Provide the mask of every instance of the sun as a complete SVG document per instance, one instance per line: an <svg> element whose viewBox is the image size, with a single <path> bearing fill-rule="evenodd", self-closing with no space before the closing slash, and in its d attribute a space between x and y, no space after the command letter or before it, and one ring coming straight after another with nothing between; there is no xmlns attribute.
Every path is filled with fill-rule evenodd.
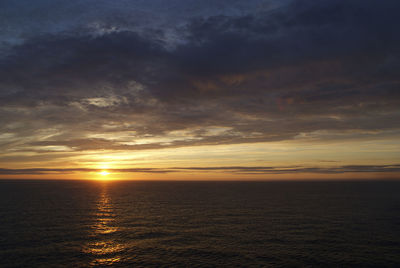
<svg viewBox="0 0 400 268"><path fill-rule="evenodd" d="M100 174L100 175L105 177L105 176L109 175L109 172L105 170L102 171L98 173Z"/></svg>
<svg viewBox="0 0 400 268"><path fill-rule="evenodd" d="M107 176L110 174L107 170L102 170L97 173L98 175L96 179L102 181L107 181L112 180L111 177Z"/></svg>

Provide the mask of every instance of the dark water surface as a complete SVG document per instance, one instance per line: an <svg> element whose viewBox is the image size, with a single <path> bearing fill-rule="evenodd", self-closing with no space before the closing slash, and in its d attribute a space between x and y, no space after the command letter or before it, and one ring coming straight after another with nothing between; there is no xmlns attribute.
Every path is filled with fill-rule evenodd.
<svg viewBox="0 0 400 268"><path fill-rule="evenodd" d="M128 266L208 267L221 266L231 267L300 266L341 267L345 266L370 267L400 267L400 182L365 181L361 182L113 182L105 183L89 181L0 181L0 267L47 267Z"/></svg>

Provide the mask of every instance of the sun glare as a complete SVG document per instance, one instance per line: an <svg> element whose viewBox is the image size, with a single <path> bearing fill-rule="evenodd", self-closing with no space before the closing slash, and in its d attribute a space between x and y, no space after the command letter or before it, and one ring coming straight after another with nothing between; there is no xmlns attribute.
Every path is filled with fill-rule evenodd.
<svg viewBox="0 0 400 268"><path fill-rule="evenodd" d="M106 170L102 170L98 172L97 180L106 181L112 180L113 179L109 176L107 175L111 174Z"/></svg>
<svg viewBox="0 0 400 268"><path fill-rule="evenodd" d="M104 170L100 172L100 175L105 176L109 175L109 172L105 170Z"/></svg>

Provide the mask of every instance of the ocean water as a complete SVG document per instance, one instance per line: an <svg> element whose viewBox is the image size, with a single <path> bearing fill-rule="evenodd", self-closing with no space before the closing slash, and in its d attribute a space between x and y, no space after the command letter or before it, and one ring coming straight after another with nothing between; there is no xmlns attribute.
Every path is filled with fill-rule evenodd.
<svg viewBox="0 0 400 268"><path fill-rule="evenodd" d="M400 182L387 181L331 182L140 182L48 181L4 181L0 182L0 267L89 267L93 266L176 267L339 267L400 267Z"/></svg>

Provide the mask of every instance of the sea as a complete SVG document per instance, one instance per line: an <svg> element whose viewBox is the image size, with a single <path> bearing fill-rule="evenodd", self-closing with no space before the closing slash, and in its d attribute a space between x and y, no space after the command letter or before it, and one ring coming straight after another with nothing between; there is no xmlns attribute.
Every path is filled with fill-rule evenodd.
<svg viewBox="0 0 400 268"><path fill-rule="evenodd" d="M103 182L95 181L16 180L0 180L0 267L257 267L400 267L400 181L292 181L243 182L116 181Z"/></svg>

